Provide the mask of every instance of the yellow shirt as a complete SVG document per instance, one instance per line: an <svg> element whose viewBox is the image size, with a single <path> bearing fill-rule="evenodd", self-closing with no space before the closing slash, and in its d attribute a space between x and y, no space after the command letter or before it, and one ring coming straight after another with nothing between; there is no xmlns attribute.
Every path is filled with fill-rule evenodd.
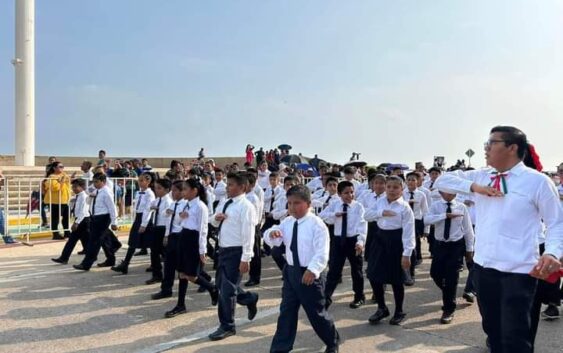
<svg viewBox="0 0 563 353"><path fill-rule="evenodd" d="M53 173L50 177L43 181L43 202L46 204L68 204L70 199L70 178L64 173L57 175Z"/></svg>

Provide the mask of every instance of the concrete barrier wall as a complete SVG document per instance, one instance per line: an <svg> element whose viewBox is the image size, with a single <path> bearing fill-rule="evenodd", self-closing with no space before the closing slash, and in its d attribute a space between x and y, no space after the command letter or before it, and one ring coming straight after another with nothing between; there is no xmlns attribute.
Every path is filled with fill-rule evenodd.
<svg viewBox="0 0 563 353"><path fill-rule="evenodd" d="M172 160L179 160L185 164L189 164L194 160L198 158L194 157L147 157L150 165L154 168L169 168L170 164ZM65 166L74 167L79 167L84 160L90 161L95 165L99 159L94 156L80 157L60 156L56 156L58 160L62 162ZM244 157L209 157L205 159L213 159L217 166L221 167L236 162L242 166L245 161ZM0 155L0 167L13 166L15 165L15 157L12 155ZM36 156L35 161L35 165L39 167L47 165L48 156ZM113 160L119 159L122 160L128 160L140 157L115 157L111 156L107 158Z"/></svg>

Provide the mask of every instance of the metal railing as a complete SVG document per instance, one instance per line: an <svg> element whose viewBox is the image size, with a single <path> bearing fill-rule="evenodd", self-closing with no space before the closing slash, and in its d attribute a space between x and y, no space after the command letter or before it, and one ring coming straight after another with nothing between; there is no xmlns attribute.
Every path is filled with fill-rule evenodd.
<svg viewBox="0 0 563 353"><path fill-rule="evenodd" d="M50 233L56 234L61 232L70 233L72 224L71 213L74 200L69 177L63 180L55 177L46 178L29 175L18 175L16 176L6 176L0 180L0 233L17 238L25 243L30 243L30 236L39 234ZM138 189L137 178L108 178L108 186L113 193L118 217L118 226L127 226L133 223L135 216L134 200ZM87 179L86 192L92 195L95 189ZM87 202L91 203L92 198Z"/></svg>

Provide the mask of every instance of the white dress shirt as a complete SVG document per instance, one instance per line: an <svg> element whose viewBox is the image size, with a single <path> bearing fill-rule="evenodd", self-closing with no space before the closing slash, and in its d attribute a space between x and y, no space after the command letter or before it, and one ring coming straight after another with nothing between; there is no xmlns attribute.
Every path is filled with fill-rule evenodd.
<svg viewBox="0 0 563 353"><path fill-rule="evenodd" d="M276 220L282 221L284 218L288 216L288 203L285 190L282 190L282 191L277 198L274 203L274 208L272 212L271 213L273 218Z"/></svg>
<svg viewBox="0 0 563 353"><path fill-rule="evenodd" d="M476 223L476 217L475 206L474 202L475 198L473 194L468 194L461 193L457 194L456 199L458 202L462 202L467 208L469 212L471 219L472 224L475 225Z"/></svg>
<svg viewBox="0 0 563 353"><path fill-rule="evenodd" d="M340 200L340 198L336 193L332 195L331 195L327 192L325 195L319 198L315 199L312 200L312 206L321 210L319 211L323 210L331 204L339 200Z"/></svg>
<svg viewBox="0 0 563 353"><path fill-rule="evenodd" d="M386 197L386 196L385 192L382 193L378 195L373 191L368 192L370 193L364 193L364 195L357 201L361 203L366 211L366 213L368 209L375 208L375 206L377 202L380 198Z"/></svg>
<svg viewBox="0 0 563 353"><path fill-rule="evenodd" d="M309 212L307 215L298 220L297 245L299 261L301 267L305 267L318 278L322 272L326 269L329 256L329 246L330 242L328 229L321 219ZM263 237L265 242L272 247L279 246L284 242L286 250L286 259L289 265L294 266L293 261L293 254L291 250L291 244L293 236L293 228L296 220L292 215L283 220L280 225L275 225L264 233ZM272 239L270 235L273 230L279 230L282 234L281 238Z"/></svg>
<svg viewBox="0 0 563 353"><path fill-rule="evenodd" d="M283 186L279 185L272 189L272 188L273 187L269 186L268 187L264 193L264 213L268 213L272 212L274 203L276 198L281 194L284 192Z"/></svg>
<svg viewBox="0 0 563 353"><path fill-rule="evenodd" d="M259 220L260 222L263 214L264 204L264 198L265 196L263 188L261 188L257 183L253 189L258 198L260 203L259 202L260 207L258 215Z"/></svg>
<svg viewBox="0 0 563 353"><path fill-rule="evenodd" d="M141 225L143 227L147 227L152 215L152 211L151 207L152 203L156 198L152 189L148 188L146 190L142 190L137 193L137 199L135 203L135 209L137 214L142 212L142 216Z"/></svg>
<svg viewBox="0 0 563 353"><path fill-rule="evenodd" d="M547 227L545 247L545 253L553 255L558 259L563 255L563 211L555 185L548 177L526 166L521 161L507 172L506 183L507 191L503 197L489 197L475 193L476 221L475 262L484 267L512 273L529 273L536 264L539 258L538 241L538 225L542 219ZM445 191L453 191L469 193L473 183L480 185L490 185L497 170L488 168L480 170L451 172L445 174L437 180L436 187Z"/></svg>
<svg viewBox="0 0 563 353"><path fill-rule="evenodd" d="M353 200L351 204L348 205L347 212L347 237L353 237L357 235L357 244L363 246L365 242L367 234L367 223L364 217L364 207L357 201ZM343 212L343 201L340 199L330 204L327 208L323 210L319 216L328 224L334 224L334 236L340 236L342 233L342 224L343 216L337 217L336 213Z"/></svg>
<svg viewBox="0 0 563 353"><path fill-rule="evenodd" d="M426 197L422 191L416 189L412 192L414 199L413 211L415 220L422 220L424 216L428 211L429 206L428 205ZM411 193L408 188L405 188L403 192L403 197L405 201L410 204Z"/></svg>
<svg viewBox="0 0 563 353"><path fill-rule="evenodd" d="M215 201L215 195L213 187L211 185L207 185L206 187L207 201L207 205L206 205L208 209L208 217L211 217L213 213L213 204Z"/></svg>
<svg viewBox="0 0 563 353"><path fill-rule="evenodd" d="M257 182L256 184L263 190L267 188L269 184L269 177L271 173L269 170L267 170L263 172L259 170L258 173Z"/></svg>
<svg viewBox="0 0 563 353"><path fill-rule="evenodd" d="M226 184L222 179L221 181L216 183L215 188L214 186L215 200L216 200L220 202L227 198Z"/></svg>
<svg viewBox="0 0 563 353"><path fill-rule="evenodd" d="M472 252L474 248L474 234L469 212L468 208L463 203L456 200L457 199L452 200L450 206L452 214L462 215L462 217L451 218L451 222L449 239L445 241L444 234L447 205L446 201L442 199L442 201L433 203L428 213L425 215L424 220L425 224L429 225L431 224L435 225L435 239L439 241L455 242L465 238L466 251Z"/></svg>
<svg viewBox="0 0 563 353"><path fill-rule="evenodd" d="M323 189L322 178L322 177L318 176L320 177L316 177L307 183L306 185L312 193L313 193L320 189Z"/></svg>
<svg viewBox="0 0 563 353"><path fill-rule="evenodd" d="M116 207L115 207L113 195L107 185L95 191L92 203L94 205L92 209L92 216L97 216L109 214L111 221L111 225L117 225L116 221L117 217ZM94 197L95 199L95 205L94 202Z"/></svg>
<svg viewBox="0 0 563 353"><path fill-rule="evenodd" d="M250 201L247 200L245 193L231 199L234 201L228 207L225 212L226 217L222 224L219 236L219 247L242 247L242 252L241 261L248 262L253 258L253 251L255 228L255 208ZM222 213L224 206L230 199L226 199L217 206L216 212L211 219L211 224L217 228L221 222L216 220L216 215Z"/></svg>
<svg viewBox="0 0 563 353"><path fill-rule="evenodd" d="M169 217L167 215L167 211L173 203L173 201L170 195L166 193L166 195L160 198L156 198L151 204L151 208L154 208L153 223L156 226L166 226L169 221ZM154 219L157 219L155 224ZM158 210L155 209L158 208Z"/></svg>
<svg viewBox="0 0 563 353"><path fill-rule="evenodd" d="M166 236L167 236L171 233L180 233L182 230L182 220L180 215L184 210L186 208L187 200L181 199L182 200L173 201L171 205L167 208L174 214L174 218L172 220L172 214L168 215L168 211L166 214L166 227L167 225Z"/></svg>
<svg viewBox="0 0 563 353"><path fill-rule="evenodd" d="M82 191L75 196L74 200L74 204L72 209L74 214L75 220L74 218L74 223L79 224L83 221L83 219L90 216L90 208L88 204L88 199L89 195L84 191Z"/></svg>
<svg viewBox="0 0 563 353"><path fill-rule="evenodd" d="M563 207L563 179L560 184L559 183L557 190L558 188L558 192L560 197L561 206Z"/></svg>
<svg viewBox="0 0 563 353"><path fill-rule="evenodd" d="M425 187L423 186L417 187L419 188L417 189L421 191L425 194L428 205L428 207L430 207L432 203L431 191Z"/></svg>
<svg viewBox="0 0 563 353"><path fill-rule="evenodd" d="M414 215L408 203L402 197L390 203L387 197L379 198L374 207L367 210L366 209L365 218L367 222L377 221L378 227L384 230L393 230L402 229L403 256L410 257L415 247L415 238ZM395 213L395 216L383 216L383 213L386 209Z"/></svg>
<svg viewBox="0 0 563 353"><path fill-rule="evenodd" d="M259 219L260 203L257 195L252 191L248 193L246 193L246 197L252 204L255 208L255 216L256 214L255 221L255 225L258 225L260 220Z"/></svg>
<svg viewBox="0 0 563 353"><path fill-rule="evenodd" d="M327 189L325 188L321 188L312 193L312 199L316 199L319 198L324 197L329 193Z"/></svg>
<svg viewBox="0 0 563 353"><path fill-rule="evenodd" d="M208 231L209 213L207 205L197 197L186 203L184 208L188 214L188 217L181 220L181 224L182 228L199 232L199 255L205 255L207 250L207 237Z"/></svg>

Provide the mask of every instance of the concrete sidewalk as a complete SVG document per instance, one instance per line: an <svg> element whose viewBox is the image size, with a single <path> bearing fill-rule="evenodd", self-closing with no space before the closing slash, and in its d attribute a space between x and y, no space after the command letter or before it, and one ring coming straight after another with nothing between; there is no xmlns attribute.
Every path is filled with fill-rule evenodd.
<svg viewBox="0 0 563 353"><path fill-rule="evenodd" d="M280 273L269 257L265 259L262 286L252 289L260 294L259 313L252 323L245 319L247 313L244 307L237 307L237 335L220 342L209 342L206 335L217 327L217 314L206 293L196 293L194 285L189 287L187 301L188 313L172 319L166 319L162 316L175 305L176 297L157 301L150 300L150 295L159 289L158 285L146 286L143 282L151 276L144 271L149 262L148 256L135 257L128 276L118 275L106 269L94 269L87 273L74 271L70 265L58 265L51 262L50 257L58 257L64 242L48 242L32 247L9 247L0 249L0 352L159 352L163 351L208 353L212 352L247 353L267 352L275 329L281 290ZM486 352L477 305L468 305L460 298L460 307L452 325L439 325L441 301L440 293L428 276L429 260L425 261L418 272L416 286L407 289L405 308L408 313L407 319L401 327L390 326L386 321L376 326L370 326L366 320L377 308L371 303L357 310L348 309L348 304L352 299L349 272L346 268L344 282L338 287L335 304L330 308L343 341L341 352L364 353L382 352L421 353L447 352L468 353ZM542 353L563 352L562 323L541 321L536 351ZM324 348L301 311L299 330L294 352L322 352ZM69 263L78 263L81 257L75 254ZM366 296L372 295L366 280ZM388 299L392 311L392 295L388 292ZM121 249L118 259L125 254Z"/></svg>

